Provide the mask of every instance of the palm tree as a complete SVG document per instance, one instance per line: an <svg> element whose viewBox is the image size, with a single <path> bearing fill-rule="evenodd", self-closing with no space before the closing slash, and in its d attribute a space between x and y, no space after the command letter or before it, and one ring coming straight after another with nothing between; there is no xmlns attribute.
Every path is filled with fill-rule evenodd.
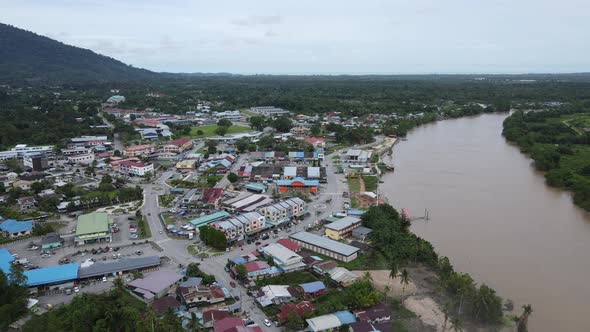
<svg viewBox="0 0 590 332"><path fill-rule="evenodd" d="M527 332L528 330L528 319L531 314L532 314L533 310L531 305L527 304L522 306L523 310L523 313L518 320L517 329L518 332Z"/></svg>
<svg viewBox="0 0 590 332"><path fill-rule="evenodd" d="M362 280L369 281L373 281L372 275L371 275L369 271L365 271L362 278L364 279Z"/></svg>
<svg viewBox="0 0 590 332"><path fill-rule="evenodd" d="M203 327L200 323L200 322L196 316L195 312L191 312L191 319L187 326L187 329L192 332L197 332L204 331Z"/></svg>
<svg viewBox="0 0 590 332"><path fill-rule="evenodd" d="M116 291L122 291L123 287L124 287L124 283L122 278L120 277L118 277L113 280L113 286Z"/></svg>
<svg viewBox="0 0 590 332"><path fill-rule="evenodd" d="M456 332L462 332L463 330L463 323L461 319L457 316L456 316L451 319L451 323L453 326L453 330Z"/></svg>
<svg viewBox="0 0 590 332"><path fill-rule="evenodd" d="M389 285L385 285L384 288L384 297L386 298L388 293L392 290L391 289Z"/></svg>
<svg viewBox="0 0 590 332"><path fill-rule="evenodd" d="M405 269L403 269L400 275L400 282L402 285L402 298L401 303L403 306L404 300L405 287L410 283L411 279L411 278L407 270Z"/></svg>
<svg viewBox="0 0 590 332"><path fill-rule="evenodd" d="M394 279L398 276L399 270L399 266L397 262L398 261L393 260L390 264L390 270L389 277L390 281Z"/></svg>

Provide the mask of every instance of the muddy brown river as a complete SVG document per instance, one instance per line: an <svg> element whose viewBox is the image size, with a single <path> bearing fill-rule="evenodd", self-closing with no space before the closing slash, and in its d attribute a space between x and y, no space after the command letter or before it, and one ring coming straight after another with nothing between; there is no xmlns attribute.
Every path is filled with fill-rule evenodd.
<svg viewBox="0 0 590 332"><path fill-rule="evenodd" d="M395 145L393 156L384 159L395 165L395 173L386 174L379 189L396 208L408 208L412 217L423 216L425 208L429 210L431 221L413 221L412 230L432 243L440 255L448 256L457 271L470 273L477 282L489 284L504 298L512 299L515 303L515 311L521 313L520 304L532 303L533 311L529 326L529 331L590 331L590 258L590 219L584 211L574 206L569 193L546 186L543 175L535 171L530 160L501 136L502 123L507 114L487 114L473 117L442 121L415 129L408 136L408 140Z"/></svg>

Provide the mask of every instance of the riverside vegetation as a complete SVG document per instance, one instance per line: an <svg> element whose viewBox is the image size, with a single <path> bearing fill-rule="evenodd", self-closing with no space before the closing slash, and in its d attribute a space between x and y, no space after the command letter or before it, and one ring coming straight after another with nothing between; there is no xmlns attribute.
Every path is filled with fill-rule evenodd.
<svg viewBox="0 0 590 332"><path fill-rule="evenodd" d="M530 156L534 161L535 169L545 172L546 183L551 186L573 191L573 203L590 212L590 134L588 130L590 126L590 113L589 108L567 105L557 109L538 112L526 112L519 111L514 113L503 122L503 134L507 140L516 144L522 152Z"/></svg>

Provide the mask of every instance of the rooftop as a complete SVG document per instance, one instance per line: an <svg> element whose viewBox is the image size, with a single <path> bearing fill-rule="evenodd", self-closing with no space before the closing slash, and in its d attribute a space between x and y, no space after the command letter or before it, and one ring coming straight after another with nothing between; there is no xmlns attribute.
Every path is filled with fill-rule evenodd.
<svg viewBox="0 0 590 332"><path fill-rule="evenodd" d="M302 231L290 235L290 238L296 240L310 244L345 256L349 256L359 251L359 249L343 243L329 239L325 237Z"/></svg>
<svg viewBox="0 0 590 332"><path fill-rule="evenodd" d="M331 223L324 226L325 228L333 230L338 231L342 230L353 225L361 222L361 219L354 217L348 216Z"/></svg>
<svg viewBox="0 0 590 332"><path fill-rule="evenodd" d="M10 233L17 233L26 231L31 230L33 226L33 222L31 220L27 221L17 221L13 219L8 219L0 223L0 230Z"/></svg>
<svg viewBox="0 0 590 332"><path fill-rule="evenodd" d="M141 278L131 281L128 285L133 287L142 289L150 292L156 294L160 292L169 287L183 278L183 276L173 271L167 270L158 270L148 274Z"/></svg>
<svg viewBox="0 0 590 332"><path fill-rule="evenodd" d="M108 262L98 262L86 267L80 268L79 274L79 278L86 278L111 274L118 272L133 270L156 266L160 266L160 258L156 256L145 256L147 257L129 258Z"/></svg>
<svg viewBox="0 0 590 332"><path fill-rule="evenodd" d="M27 278L27 286L34 286L50 284L60 282L74 280L78 278L78 271L79 265L76 263L70 263L72 264L57 265L48 267L25 271L24 274Z"/></svg>
<svg viewBox="0 0 590 332"><path fill-rule="evenodd" d="M107 212L93 212L93 213L81 215L78 218L78 223L76 229L76 236L91 234L109 232L109 220Z"/></svg>

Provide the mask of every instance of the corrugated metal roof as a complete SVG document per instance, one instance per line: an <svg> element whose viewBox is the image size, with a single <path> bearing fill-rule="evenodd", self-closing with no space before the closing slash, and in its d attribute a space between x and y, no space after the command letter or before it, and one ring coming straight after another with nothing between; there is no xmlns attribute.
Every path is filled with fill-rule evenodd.
<svg viewBox="0 0 590 332"><path fill-rule="evenodd" d="M337 231L344 229L353 225L361 222L361 219L355 217L347 216L324 226L325 228Z"/></svg>
<svg viewBox="0 0 590 332"><path fill-rule="evenodd" d="M48 267L25 271L24 274L27 278L27 286L36 286L68 281L74 280L78 278L78 271L79 265L76 263L70 263L72 264L57 265Z"/></svg>
<svg viewBox="0 0 590 332"><path fill-rule="evenodd" d="M86 267L80 269L79 274L79 278L87 278L99 276L138 269L156 266L160 266L160 258L157 256L146 256L148 257L132 258L128 258L110 262L102 263L98 262Z"/></svg>
<svg viewBox="0 0 590 332"><path fill-rule="evenodd" d="M292 239L307 243L317 247L323 248L331 251L345 256L349 256L359 251L359 249L343 243L326 238L321 236L306 232L298 232L289 236Z"/></svg>

